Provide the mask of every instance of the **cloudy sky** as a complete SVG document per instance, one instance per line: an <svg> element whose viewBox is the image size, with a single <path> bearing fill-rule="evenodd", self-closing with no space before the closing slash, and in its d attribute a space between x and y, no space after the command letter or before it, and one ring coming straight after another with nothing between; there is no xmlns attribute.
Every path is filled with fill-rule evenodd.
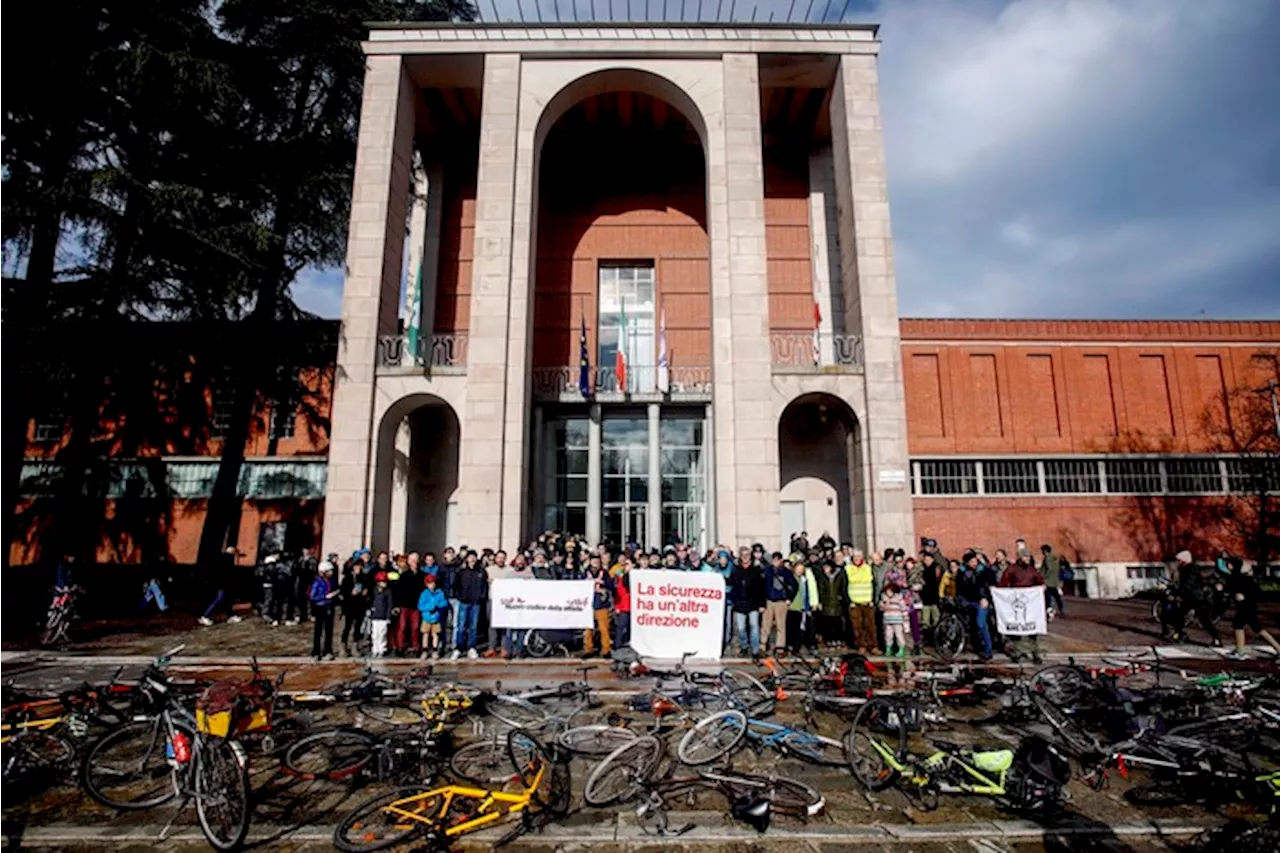
<svg viewBox="0 0 1280 853"><path fill-rule="evenodd" d="M849 0L846 19L882 23L881 87L901 312L909 316L1280 318L1280 49L1280 4L1274 0ZM300 304L325 316L339 315L341 273L310 270L294 287ZM755 3L759 20L801 15L809 0ZM749 17L752 0L737 0L735 18ZM501 17L515 17L514 0L500 0ZM539 11L554 21L551 3L541 0ZM524 16L536 19L532 0L523 1ZM614 18L625 19L622 0L614 0ZM561 0L560 16L570 18L570 0ZM480 0L485 18L492 18L490 0ZM643 0L633 0L632 15L640 18ZM703 19L712 17L713 0L705 0ZM840 0L832 0L830 16L838 16ZM595 0L601 18L607 0ZM668 0L672 18L680 2ZM697 0L686 0L690 18Z"/></svg>

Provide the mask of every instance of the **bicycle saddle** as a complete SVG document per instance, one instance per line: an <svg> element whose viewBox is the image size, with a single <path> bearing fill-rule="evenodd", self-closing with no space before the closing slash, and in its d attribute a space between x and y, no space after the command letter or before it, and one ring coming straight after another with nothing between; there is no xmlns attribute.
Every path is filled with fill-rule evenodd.
<svg viewBox="0 0 1280 853"><path fill-rule="evenodd" d="M1007 749L976 752L971 756L974 766L983 771L993 773L1001 773L1007 771L1012 765L1014 758L1014 751Z"/></svg>

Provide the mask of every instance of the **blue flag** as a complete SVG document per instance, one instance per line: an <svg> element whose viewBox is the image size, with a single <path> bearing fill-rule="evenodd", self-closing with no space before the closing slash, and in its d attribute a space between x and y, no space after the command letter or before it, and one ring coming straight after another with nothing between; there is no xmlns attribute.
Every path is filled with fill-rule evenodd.
<svg viewBox="0 0 1280 853"><path fill-rule="evenodd" d="M578 388L582 396L589 399L591 394L590 372L588 351L587 332L584 315L581 322L580 341L580 357L578 383Z"/></svg>

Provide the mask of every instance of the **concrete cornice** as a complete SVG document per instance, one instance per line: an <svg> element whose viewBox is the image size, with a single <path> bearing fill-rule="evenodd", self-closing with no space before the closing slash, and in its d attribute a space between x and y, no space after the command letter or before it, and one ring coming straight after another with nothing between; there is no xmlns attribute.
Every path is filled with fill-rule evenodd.
<svg viewBox="0 0 1280 853"><path fill-rule="evenodd" d="M492 52L534 54L543 53L582 55L629 53L649 54L714 55L725 53L878 53L877 24L841 25L631 24L431 24L371 23L369 37L363 44L366 54L483 53Z"/></svg>

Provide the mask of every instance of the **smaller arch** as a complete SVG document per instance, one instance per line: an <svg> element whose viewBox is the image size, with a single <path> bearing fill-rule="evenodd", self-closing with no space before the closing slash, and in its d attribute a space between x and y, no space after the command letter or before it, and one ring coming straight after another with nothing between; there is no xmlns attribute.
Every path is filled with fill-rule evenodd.
<svg viewBox="0 0 1280 853"><path fill-rule="evenodd" d="M797 530L786 530L803 516L803 526L813 542L825 532L841 542L865 542L865 518L859 444L861 430L856 414L847 402L834 395L818 392L804 394L788 402L779 417L778 426L780 511L784 528L781 532L785 543Z"/></svg>
<svg viewBox="0 0 1280 853"><path fill-rule="evenodd" d="M447 543L451 504L455 499L459 484L460 419L452 405L441 397L428 393L412 393L397 400L384 411L376 432L370 545L378 549L432 551L439 553Z"/></svg>

